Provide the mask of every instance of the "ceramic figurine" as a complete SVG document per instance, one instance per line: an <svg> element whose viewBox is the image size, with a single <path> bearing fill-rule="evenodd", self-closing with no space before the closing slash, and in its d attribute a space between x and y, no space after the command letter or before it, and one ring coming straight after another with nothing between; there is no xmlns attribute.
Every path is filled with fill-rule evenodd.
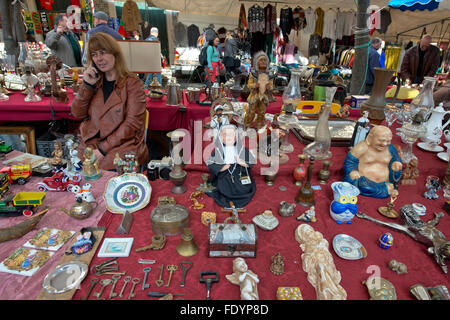
<svg viewBox="0 0 450 320"><path fill-rule="evenodd" d="M313 223L317 221L316 217L315 216L315 207L313 206L310 208L304 213L300 216L296 218L296 220L306 222L311 222Z"/></svg>
<svg viewBox="0 0 450 320"><path fill-rule="evenodd" d="M88 202L96 202L91 190L92 189L92 185L90 183L86 183L81 187L77 185L72 187L71 192L73 192L75 195L77 200L81 199L82 200Z"/></svg>
<svg viewBox="0 0 450 320"><path fill-rule="evenodd" d="M128 151L124 153L124 159L118 159L117 162L117 167L121 167L121 171L124 173L138 173L139 169L139 164L136 158L136 157L135 153L131 151ZM116 156L117 158L117 153Z"/></svg>
<svg viewBox="0 0 450 320"><path fill-rule="evenodd" d="M424 194L424 196L425 198L435 200L439 198L439 196L435 192L441 188L441 186L439 182L439 178L435 176L428 176L427 178L426 185L425 185L427 190Z"/></svg>
<svg viewBox="0 0 450 320"><path fill-rule="evenodd" d="M265 210L264 212L259 215L256 216L252 219L255 224L259 227L264 230L271 230L275 229L278 225L279 223L278 219L274 216L271 210Z"/></svg>
<svg viewBox="0 0 450 320"><path fill-rule="evenodd" d="M393 244L393 238L392 234L388 233L385 233L381 235L378 241L379 245L382 249L389 249Z"/></svg>
<svg viewBox="0 0 450 320"><path fill-rule="evenodd" d="M269 59L266 53L262 51L258 51L254 56L252 60L253 67L247 84L250 89L250 94L247 99L249 106L248 110L244 119L245 127L248 128L252 127L256 113L257 113L256 128L261 129L264 125L264 123L266 108L269 102L268 91L272 90L273 86L273 81L268 71L269 63Z"/></svg>
<svg viewBox="0 0 450 320"><path fill-rule="evenodd" d="M369 112L365 110L362 114L362 117L359 118L354 128L353 134L350 143L350 148L354 147L357 144L365 139L369 131L369 118L368 120Z"/></svg>
<svg viewBox="0 0 450 320"><path fill-rule="evenodd" d="M358 210L357 202L358 200L357 196L360 194L359 189L347 182L334 182L331 186L333 191L334 199L330 206L330 214L333 219L339 224L346 223L351 224L354 217Z"/></svg>
<svg viewBox="0 0 450 320"><path fill-rule="evenodd" d="M96 180L100 178L101 176L101 172L99 168L98 167L98 160L92 148L93 147L86 147L86 148L84 152L84 159L85 159L83 163L84 177L87 180Z"/></svg>
<svg viewBox="0 0 450 320"><path fill-rule="evenodd" d="M239 285L241 293L241 300L259 300L258 288L259 278L255 273L248 269L246 262L243 258L236 258L233 262L233 274L229 275L226 275L226 279L235 285Z"/></svg>
<svg viewBox="0 0 450 320"><path fill-rule="evenodd" d="M31 74L31 70L27 68L26 72L21 78L22 82L26 85L26 89L24 93L28 94L25 98L26 103L27 102L37 102L42 101L42 98L36 94L35 86L39 83L39 81L38 77L32 73Z"/></svg>
<svg viewBox="0 0 450 320"><path fill-rule="evenodd" d="M304 179L305 179L307 171L304 162L307 158L308 157L304 154L300 154L298 155L299 159L299 164L296 168L295 166L293 173L294 183L296 186L301 186Z"/></svg>
<svg viewBox="0 0 450 320"><path fill-rule="evenodd" d="M270 271L275 275L282 275L284 272L284 258L279 252L272 256L271 259L272 262L270 266Z"/></svg>
<svg viewBox="0 0 450 320"><path fill-rule="evenodd" d="M70 161L71 166L69 171L73 171L77 172L81 171L82 167L82 162L80 158L78 156L78 150L77 152L78 143L77 143L71 139L66 140L66 147L67 145L69 151Z"/></svg>
<svg viewBox="0 0 450 320"><path fill-rule="evenodd" d="M407 274L407 266L404 264L395 260L396 259L392 259L388 264L389 269L396 272L398 274Z"/></svg>
<svg viewBox="0 0 450 320"><path fill-rule="evenodd" d="M402 174L402 160L395 146L391 144L392 136L391 130L385 126L378 125L371 129L366 139L354 146L347 156L344 162L344 176L343 181L350 183L359 189L361 195L377 198L386 198L393 194L397 194L398 183Z"/></svg>
<svg viewBox="0 0 450 320"><path fill-rule="evenodd" d="M223 115L223 111L224 109L222 105L217 105L214 109L215 114L210 123L210 128L214 130L214 133L213 138L216 137L219 131L222 126L230 123L229 120L228 116Z"/></svg>
<svg viewBox="0 0 450 320"><path fill-rule="evenodd" d="M317 300L347 300L347 294L344 288L340 285L341 275L334 263L333 257L329 251L329 245L327 240L323 237L322 233L316 231L308 224L300 224L295 231L295 238L303 252L301 256L303 270L308 274L307 278L316 291L316 296Z"/></svg>
<svg viewBox="0 0 450 320"><path fill-rule="evenodd" d="M279 214L280 216L285 217L293 216L294 210L296 208L296 204L294 203L291 204L285 201L281 201L280 203Z"/></svg>
<svg viewBox="0 0 450 320"><path fill-rule="evenodd" d="M51 154L52 158L49 160L52 165L55 166L62 164L63 153L62 144L60 141L56 141L54 144L54 150Z"/></svg>
<svg viewBox="0 0 450 320"><path fill-rule="evenodd" d="M340 118L343 119L347 119L349 117L350 113L350 105L346 104L344 104L339 110L336 115ZM368 114L367 115L368 117Z"/></svg>

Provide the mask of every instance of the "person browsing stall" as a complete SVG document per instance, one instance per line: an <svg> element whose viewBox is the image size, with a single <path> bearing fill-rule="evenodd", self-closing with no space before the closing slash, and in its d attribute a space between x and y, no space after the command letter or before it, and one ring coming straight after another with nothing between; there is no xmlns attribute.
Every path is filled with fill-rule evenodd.
<svg viewBox="0 0 450 320"><path fill-rule="evenodd" d="M160 84L162 85L162 74L160 73L149 73L145 81L145 85L147 86L153 81L153 77L156 76L157 79ZM154 27L152 27L150 31L150 35L144 40L149 41L159 41L158 35L159 37L159 32L158 28ZM163 58L161 54L161 56L161 61Z"/></svg>
<svg viewBox="0 0 450 320"><path fill-rule="evenodd" d="M75 117L83 120L80 126L81 140L77 153L83 156L85 147L90 146L98 151L103 156L99 158L99 165L101 169L108 170L116 169L113 162L116 153L122 153L126 151L131 151L135 153L140 164L144 164L149 159L148 150L145 141L145 116L146 106L145 93L142 82L139 78L128 71L123 54L116 40L106 33L96 33L89 39L87 49L88 67L84 73L82 85L72 104L72 113Z"/></svg>
<svg viewBox="0 0 450 320"><path fill-rule="evenodd" d="M209 75L209 78L211 82L212 83L216 82L216 79L219 75L219 70L223 69L223 65L221 64L219 51L218 46L218 45L220 41L218 37L215 37L214 39L209 42L207 50L207 78Z"/></svg>
<svg viewBox="0 0 450 320"><path fill-rule="evenodd" d="M95 28L92 29L88 31L88 39L95 34L99 32L102 32L108 34L117 40L124 40L123 36L116 31L112 28L107 25L109 17L108 16L105 12L101 11L97 11L94 15L94 20Z"/></svg>
<svg viewBox="0 0 450 320"><path fill-rule="evenodd" d="M369 51L368 64L367 68L365 92L367 94L371 94L373 88L375 75L375 68L381 68L380 60L380 56L378 53L378 51L382 44L382 40L379 38L375 38L371 40L371 45Z"/></svg>
<svg viewBox="0 0 450 320"><path fill-rule="evenodd" d="M63 14L59 14L55 19L55 25L54 29L47 33L45 43L52 51L52 53L59 57L63 63L71 67L77 67L81 66L81 50L80 45L76 36L68 27L67 22L68 21L67 16Z"/></svg>

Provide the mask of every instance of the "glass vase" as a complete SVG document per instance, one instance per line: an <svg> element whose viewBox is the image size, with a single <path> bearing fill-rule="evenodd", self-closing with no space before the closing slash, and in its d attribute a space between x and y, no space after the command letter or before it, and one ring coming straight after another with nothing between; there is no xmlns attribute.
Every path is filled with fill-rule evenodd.
<svg viewBox="0 0 450 320"><path fill-rule="evenodd" d="M426 121L431 114L432 110L435 106L434 104L433 93L434 87L438 78L432 77L424 77L423 85L422 89L418 95L411 101L410 106L411 118L420 111L423 110L425 111L424 117Z"/></svg>
<svg viewBox="0 0 450 320"><path fill-rule="evenodd" d="M283 105L286 106L289 104L293 104L292 105L295 109L299 103L300 103L302 98L301 94L300 83L300 78L301 70L293 69L291 71L291 76L290 81L288 85L285 89L282 96Z"/></svg>

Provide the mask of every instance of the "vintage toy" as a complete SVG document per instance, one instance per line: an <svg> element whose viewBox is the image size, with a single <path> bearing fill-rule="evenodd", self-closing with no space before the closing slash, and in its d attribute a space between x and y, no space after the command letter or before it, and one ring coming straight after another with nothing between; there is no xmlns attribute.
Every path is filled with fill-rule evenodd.
<svg viewBox="0 0 450 320"><path fill-rule="evenodd" d="M58 141L54 143L54 149L51 154L52 158L49 161L52 166L57 166L62 164L63 156L64 151L63 153L62 143L59 141Z"/></svg>
<svg viewBox="0 0 450 320"><path fill-rule="evenodd" d="M435 200L439 198L439 197L436 193L437 190L441 189L441 186L439 182L439 178L437 176L433 176L431 175L427 177L426 183L425 185L427 190L424 194L424 197L428 199Z"/></svg>
<svg viewBox="0 0 450 320"><path fill-rule="evenodd" d="M91 147L86 147L85 151L84 152L84 160L83 164L84 178L87 180L96 180L100 178L101 176L101 171L98 166L98 160L96 155Z"/></svg>
<svg viewBox="0 0 450 320"><path fill-rule="evenodd" d="M418 214L415 210L412 205L405 205L400 210L400 214L404 224L402 225L383 221L370 217L363 213L360 212L356 215L360 218L366 219L375 223L392 228L398 231L404 232L415 240L420 242L426 245L429 253L433 255L436 261L443 271L445 273L447 273L447 267L445 263L445 259L450 259L450 241L446 239L445 235L440 231L436 227L440 220L445 215L441 212L435 214L435 218L427 222L423 222Z"/></svg>
<svg viewBox="0 0 450 320"><path fill-rule="evenodd" d="M270 257L272 262L270 266L270 271L275 275L282 275L284 272L284 258L278 251L274 256Z"/></svg>
<svg viewBox="0 0 450 320"><path fill-rule="evenodd" d="M404 264L394 259L392 259L388 264L389 269L396 272L398 274L407 274L407 266Z"/></svg>
<svg viewBox="0 0 450 320"><path fill-rule="evenodd" d="M60 168L62 169L57 169L55 173L51 177L47 177L42 180L44 181L37 183L38 189L40 192L46 191L71 191L73 186L78 185L82 178L80 173L74 173L70 172L65 168Z"/></svg>
<svg viewBox="0 0 450 320"><path fill-rule="evenodd" d="M388 249L393 246L393 239L394 241L392 234L388 233L385 233L381 235L378 240L379 246L383 249Z"/></svg>
<svg viewBox="0 0 450 320"><path fill-rule="evenodd" d="M369 113L368 111L364 111L363 113L362 111L362 117L359 118L354 128L353 134L350 143L350 148L354 147L357 144L365 139L368 133L370 128L369 125L369 118L368 120Z"/></svg>
<svg viewBox="0 0 450 320"><path fill-rule="evenodd" d="M358 211L358 207L357 203L358 199L357 197L360 193L358 188L347 182L334 182L331 186L333 191L334 199L330 206L330 214L333 219L339 224L345 223L350 224L352 223L352 220Z"/></svg>
<svg viewBox="0 0 450 320"><path fill-rule="evenodd" d="M33 215L34 211L37 206L41 205L44 200L46 195L45 192L20 192L15 195L5 196L0 202L0 217L7 217L24 215L25 216L29 216Z"/></svg>
<svg viewBox="0 0 450 320"><path fill-rule="evenodd" d="M280 203L279 214L280 216L285 217L293 216L295 208L296 208L296 204L294 203L291 204L285 201L281 201Z"/></svg>
<svg viewBox="0 0 450 320"><path fill-rule="evenodd" d="M311 222L313 223L317 221L316 217L315 216L315 207L313 206L311 206L306 212L296 218L296 220L306 222Z"/></svg>
<svg viewBox="0 0 450 320"><path fill-rule="evenodd" d="M0 173L0 199L9 189L10 188L9 177L7 173Z"/></svg>
<svg viewBox="0 0 450 320"><path fill-rule="evenodd" d="M347 300L347 294L344 288L340 285L341 275L334 263L333 257L329 251L329 245L327 241L320 232L316 231L308 224L300 224L295 231L295 238L303 252L301 256L303 269L308 275L307 279L316 290L316 296L317 300Z"/></svg>
<svg viewBox="0 0 450 320"><path fill-rule="evenodd" d="M85 183L81 188L79 185L73 186L71 190L75 195L77 200L80 199L87 202L96 202L91 190L92 189L92 185L89 183Z"/></svg>
<svg viewBox="0 0 450 320"><path fill-rule="evenodd" d="M27 181L27 179L31 176L32 172L31 165L26 164L28 165L15 165L7 167L3 167L0 171L0 175L2 173L6 173L8 176L8 180L11 185L13 182L17 182L20 185L24 185Z"/></svg>
<svg viewBox="0 0 450 320"><path fill-rule="evenodd" d="M0 154L4 154L8 153L12 151L12 145L6 144L6 142L4 140L0 139Z"/></svg>
<svg viewBox="0 0 450 320"><path fill-rule="evenodd" d="M236 258L233 262L233 273L230 275L226 275L226 279L233 284L240 286L241 296L241 300L259 300L258 288L259 278L255 273L248 269L246 262L243 258Z"/></svg>
<svg viewBox="0 0 450 320"><path fill-rule="evenodd" d="M67 147L69 152L70 162L71 165L68 170L72 172L77 172L81 171L82 167L82 162L80 158L78 157L78 153L77 149L79 144L75 141L71 139L67 139L66 144Z"/></svg>

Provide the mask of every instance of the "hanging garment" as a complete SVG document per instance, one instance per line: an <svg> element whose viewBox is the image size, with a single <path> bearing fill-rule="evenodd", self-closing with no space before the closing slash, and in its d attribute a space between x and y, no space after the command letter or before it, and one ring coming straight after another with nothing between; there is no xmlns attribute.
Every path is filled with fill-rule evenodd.
<svg viewBox="0 0 450 320"><path fill-rule="evenodd" d="M350 36L354 33L353 28L356 24L356 12L352 10L346 12L346 16L344 26L344 30L343 35L346 36Z"/></svg>
<svg viewBox="0 0 450 320"><path fill-rule="evenodd" d="M400 60L402 51L401 47L397 46L387 46L385 49L385 67L388 69L398 70L398 69L400 65Z"/></svg>
<svg viewBox="0 0 450 320"><path fill-rule="evenodd" d="M282 8L280 12L280 21L279 25L282 31L285 38L287 38L292 28L294 23L293 18L293 13L292 8L288 7L290 8Z"/></svg>
<svg viewBox="0 0 450 320"><path fill-rule="evenodd" d="M298 31L306 27L306 23L305 12L300 6L297 6L293 11L294 29L294 30Z"/></svg>
<svg viewBox="0 0 450 320"><path fill-rule="evenodd" d="M247 19L246 15L245 8L244 4L241 4L238 23L238 28L239 32L243 33L247 28Z"/></svg>
<svg viewBox="0 0 450 320"><path fill-rule="evenodd" d="M264 32L265 23L264 22L264 9L258 5L256 5L256 4L249 8L248 15L248 27L249 31L253 33L256 32Z"/></svg>
<svg viewBox="0 0 450 320"><path fill-rule="evenodd" d="M380 29L380 24L381 26L380 19L380 11L378 10L372 10L370 16L370 20L369 25L368 27L370 31L369 34L372 35L376 31L374 30Z"/></svg>
<svg viewBox="0 0 450 320"><path fill-rule="evenodd" d="M305 26L302 30L305 34L309 34L310 35L314 32L317 18L317 14L316 14L315 10L310 7L309 7L304 11L305 15L306 24ZM309 42L309 38L308 36L308 40Z"/></svg>
<svg viewBox="0 0 450 320"><path fill-rule="evenodd" d="M143 22L142 21L142 18L140 12L136 3L132 0L128 0L124 3L122 11L122 19L124 23L126 31L131 32L135 30L139 30L139 23Z"/></svg>
<svg viewBox="0 0 450 320"><path fill-rule="evenodd" d="M388 27L391 23L392 22L391 19L390 11L386 9L382 9L380 13L380 26L379 31L381 34L385 34L387 32L388 28Z"/></svg>
<svg viewBox="0 0 450 320"><path fill-rule="evenodd" d="M255 33L251 33L251 56L253 57L254 54L260 51L263 51L264 49L265 35L264 36L263 32L253 32Z"/></svg>
<svg viewBox="0 0 450 320"><path fill-rule="evenodd" d="M273 52L274 33L270 33L265 35L264 47L264 51L265 51L269 58L269 61L272 62L274 57Z"/></svg>
<svg viewBox="0 0 450 320"><path fill-rule="evenodd" d="M347 18L347 13L339 10L337 11L336 20L336 40L341 40L344 34L345 19Z"/></svg>
<svg viewBox="0 0 450 320"><path fill-rule="evenodd" d="M264 8L264 17L265 25L264 32L265 34L269 34L273 33L276 27L276 7L273 6L269 4Z"/></svg>
<svg viewBox="0 0 450 320"><path fill-rule="evenodd" d="M300 30L298 31L294 29L293 29L290 34L289 37L289 42L294 44L297 48L300 48L301 42L301 32Z"/></svg>
<svg viewBox="0 0 450 320"><path fill-rule="evenodd" d="M315 10L317 17L317 18L314 32L318 34L318 35L322 37L324 20L324 11L319 7Z"/></svg>
<svg viewBox="0 0 450 320"><path fill-rule="evenodd" d="M336 11L329 9L324 14L324 18L323 29L322 38L328 38L332 40L336 40L336 25L337 15Z"/></svg>
<svg viewBox="0 0 450 320"><path fill-rule="evenodd" d="M309 40L309 56L319 56L320 50L320 44L321 38L317 33L313 33L315 34L312 34Z"/></svg>
<svg viewBox="0 0 450 320"><path fill-rule="evenodd" d="M142 26L142 37L143 39L147 39L150 35L151 31L151 27L152 27L148 21L145 21L143 25ZM183 38L183 33L184 35L184 40L180 46L187 46L187 35L186 26L182 25L184 26L184 34L181 30L180 33ZM175 36L175 40L177 36L177 34L176 33ZM175 30L177 30L176 28Z"/></svg>
<svg viewBox="0 0 450 320"><path fill-rule="evenodd" d="M197 41L200 35L200 32L198 26L191 24L192 25L188 26L187 30L188 46L191 47L197 47Z"/></svg>

